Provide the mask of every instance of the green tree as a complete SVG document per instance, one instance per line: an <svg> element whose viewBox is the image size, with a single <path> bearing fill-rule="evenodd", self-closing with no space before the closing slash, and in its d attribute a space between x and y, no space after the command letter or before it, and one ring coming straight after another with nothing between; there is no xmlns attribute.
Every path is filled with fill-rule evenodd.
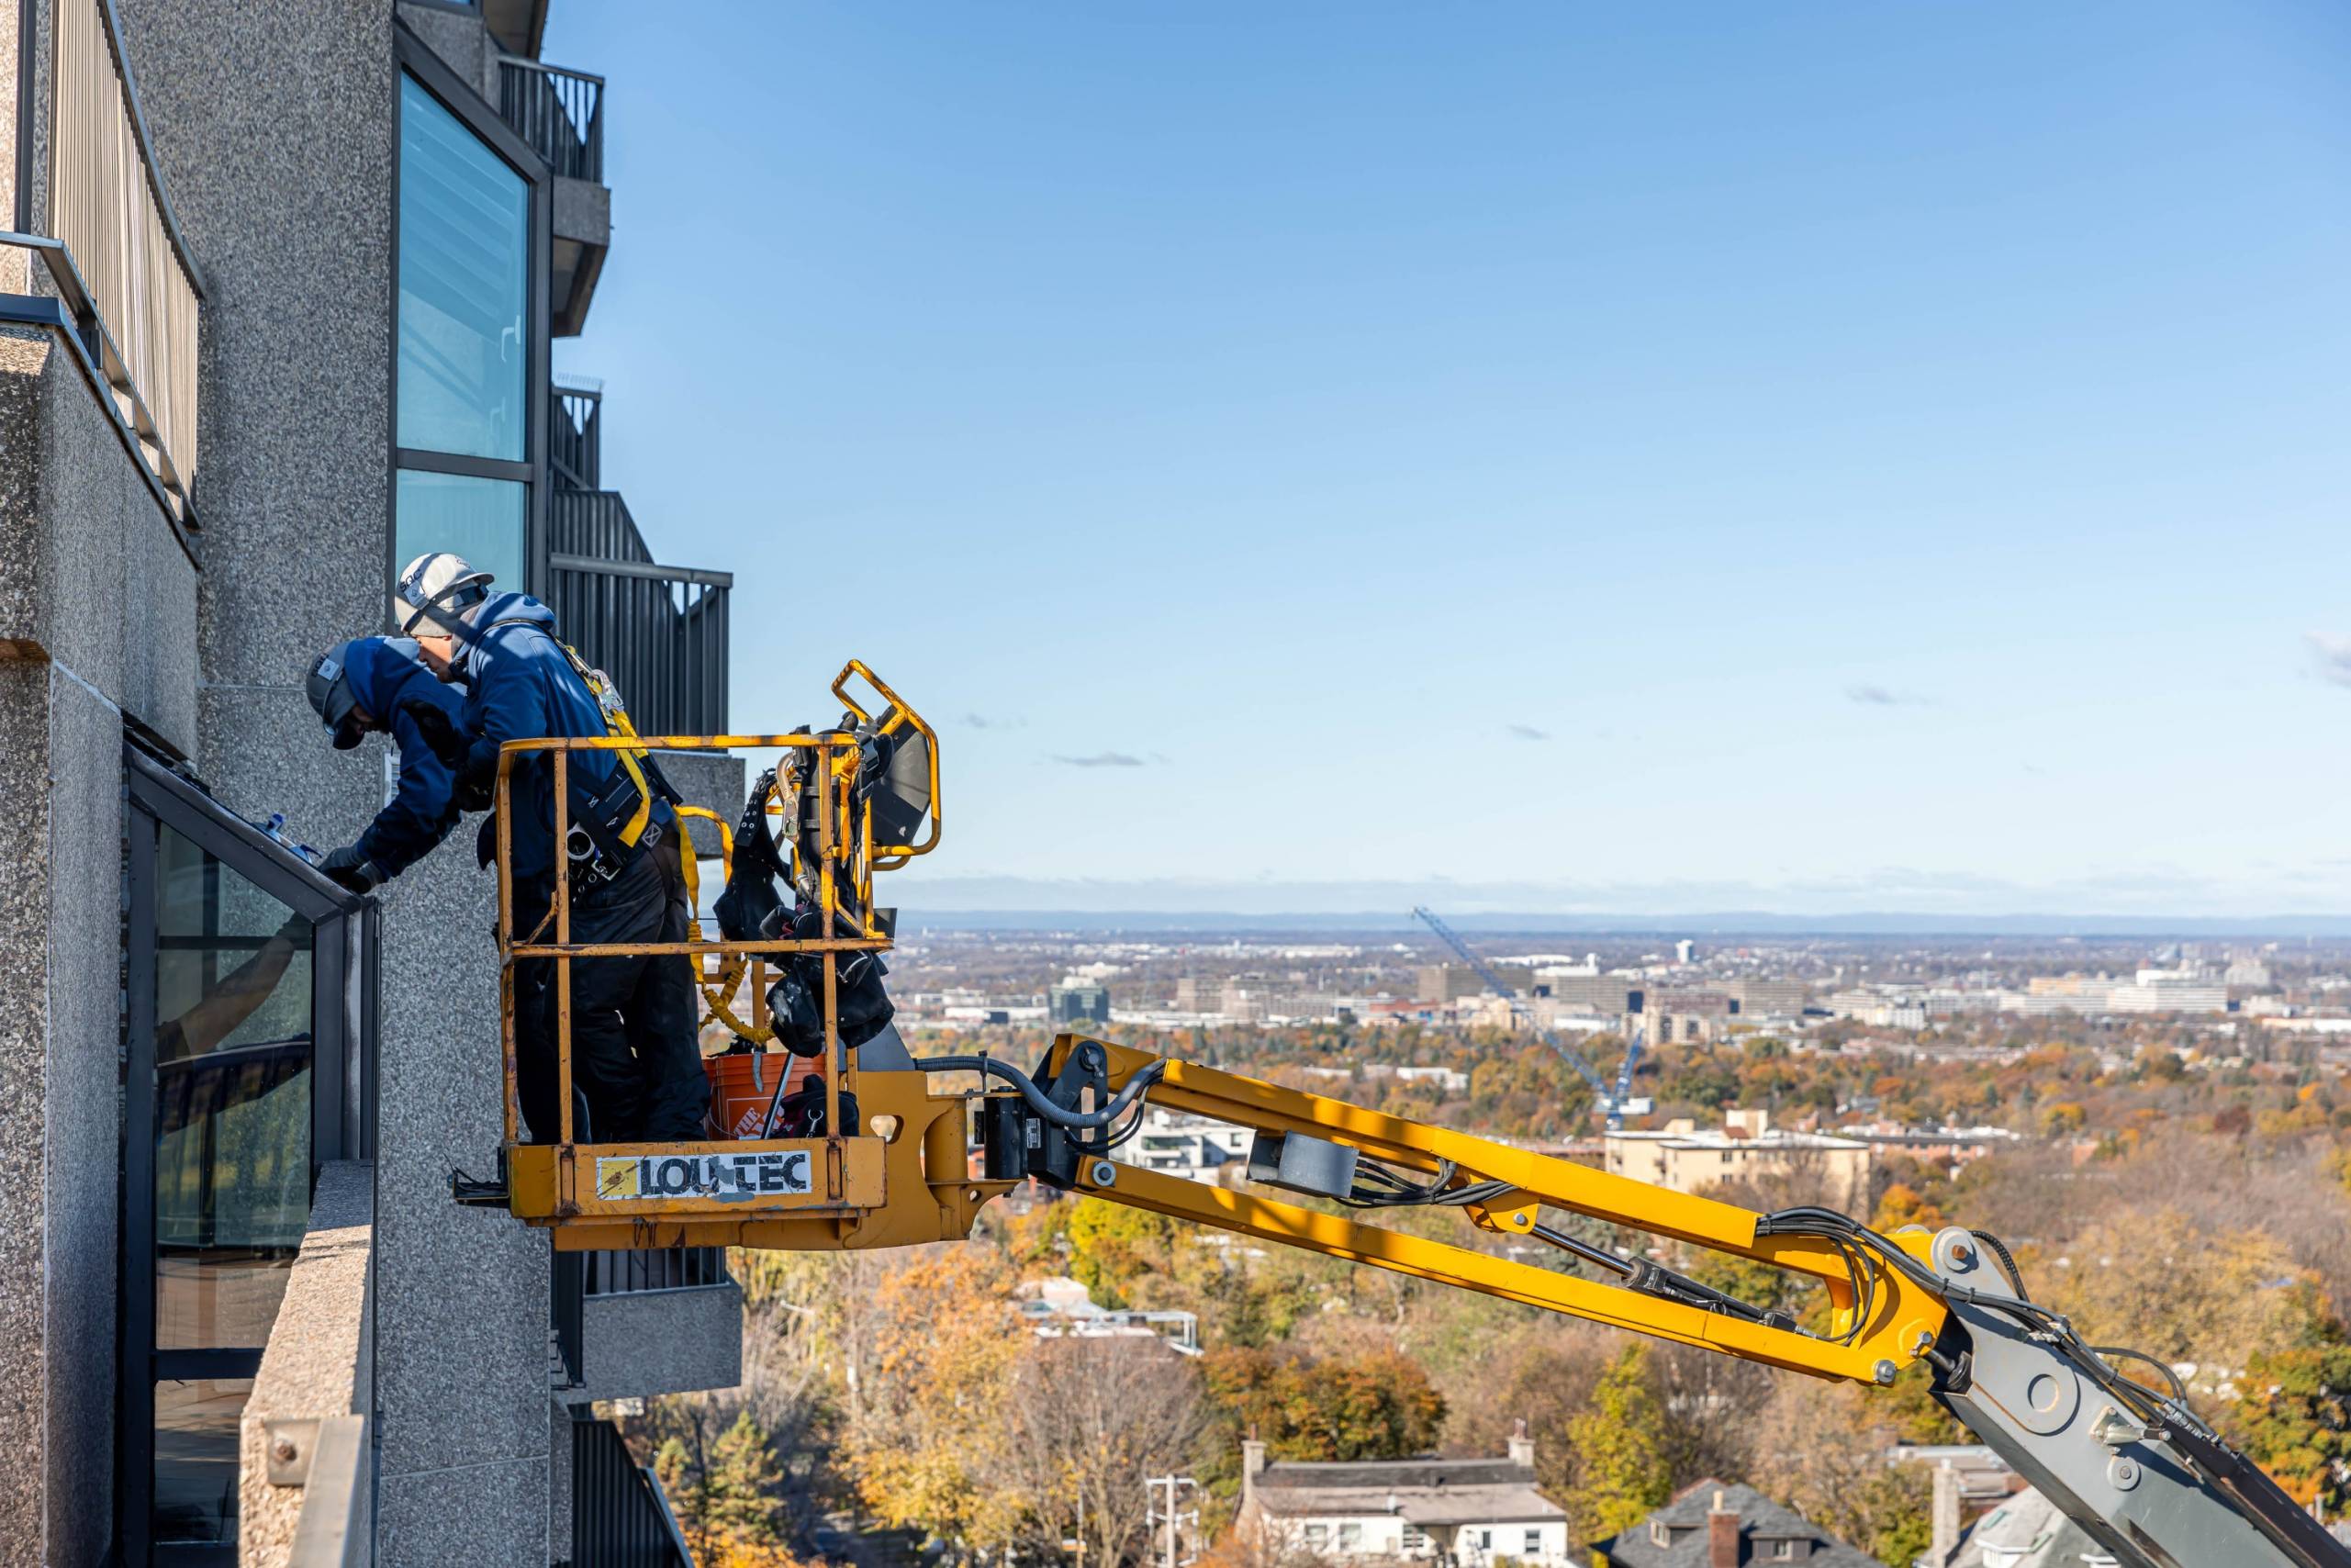
<svg viewBox="0 0 2351 1568"><path fill-rule="evenodd" d="M2337 1333L2323 1342L2256 1356L2250 1361L2233 1416L2248 1454L2301 1504L2318 1506L2323 1517L2337 1517L2351 1506L2351 1348Z"/></svg>
<svg viewBox="0 0 2351 1568"><path fill-rule="evenodd" d="M699 1428L689 1439L673 1435L655 1455L655 1469L700 1559L710 1562L726 1551L769 1550L782 1546L784 1527L778 1497L784 1478L767 1434L746 1409L714 1440L706 1440Z"/></svg>
<svg viewBox="0 0 2351 1568"><path fill-rule="evenodd" d="M1649 1381L1648 1347L1636 1343L1618 1354L1599 1381L1588 1409L1568 1421L1568 1437L1575 1453L1575 1481L1565 1502L1572 1520L1585 1540L1613 1534L1632 1525L1671 1497L1671 1477L1664 1435L1664 1412Z"/></svg>
<svg viewBox="0 0 2351 1568"><path fill-rule="evenodd" d="M1131 1288L1139 1278L1167 1272L1173 1225L1163 1215L1083 1197L1076 1202L1067 1222L1070 1275L1085 1285L1096 1305L1114 1309L1131 1306Z"/></svg>

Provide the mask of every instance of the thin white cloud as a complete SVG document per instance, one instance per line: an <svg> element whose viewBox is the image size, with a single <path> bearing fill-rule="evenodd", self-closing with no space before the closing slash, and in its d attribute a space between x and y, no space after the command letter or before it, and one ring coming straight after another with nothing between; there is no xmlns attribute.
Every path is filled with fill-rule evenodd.
<svg viewBox="0 0 2351 1568"><path fill-rule="evenodd" d="M1506 726L1507 733L1518 739L1533 742L1543 742L1551 738L1548 732L1527 724L1513 722Z"/></svg>
<svg viewBox="0 0 2351 1568"><path fill-rule="evenodd" d="M1849 700L1860 705L1893 707L1905 706L1933 706L1934 700L1921 694L1900 690L1872 683L1855 683L1845 687L1845 695Z"/></svg>
<svg viewBox="0 0 2351 1568"><path fill-rule="evenodd" d="M2351 637L2313 632L2307 639L2319 676L2332 684L2351 687Z"/></svg>
<svg viewBox="0 0 2351 1568"><path fill-rule="evenodd" d="M1139 767L1147 765L1143 758L1133 755L1112 751L1103 752L1080 756L1056 755L1052 760L1062 765L1084 768L1109 767Z"/></svg>

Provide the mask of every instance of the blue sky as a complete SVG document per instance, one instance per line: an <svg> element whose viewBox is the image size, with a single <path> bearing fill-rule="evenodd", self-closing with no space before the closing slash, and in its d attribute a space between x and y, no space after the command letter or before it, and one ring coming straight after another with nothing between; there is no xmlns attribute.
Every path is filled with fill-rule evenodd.
<svg viewBox="0 0 2351 1568"><path fill-rule="evenodd" d="M568 0L554 7L545 57L604 73L615 241L586 337L557 345L557 367L606 379L605 466L663 559L735 572L734 721L759 729L823 716L823 685L845 654L863 655L946 729L947 841L900 890L913 907L1383 909L1422 894L1460 909L2251 913L2351 909L2351 698L2313 640L2351 633L2351 15L2330 4L1612 6L1562 4L774 4L653 28L636 7Z"/></svg>

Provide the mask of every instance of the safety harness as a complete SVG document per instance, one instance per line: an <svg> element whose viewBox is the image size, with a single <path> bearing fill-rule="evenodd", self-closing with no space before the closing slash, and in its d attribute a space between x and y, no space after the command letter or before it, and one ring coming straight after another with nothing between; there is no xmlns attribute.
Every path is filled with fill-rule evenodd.
<svg viewBox="0 0 2351 1568"><path fill-rule="evenodd" d="M755 1026L734 1013L730 1003L749 969L750 959L745 954L727 956L715 976L705 974L695 960L696 980L712 1016L725 1025L733 1034L756 1045L763 1045L776 1038L773 1026ZM681 821L681 868L689 897L689 941L698 943L702 940L698 859ZM715 823L720 835L722 865L733 865L733 837L727 821L717 812L700 806L676 804L672 808L679 818L700 817Z"/></svg>

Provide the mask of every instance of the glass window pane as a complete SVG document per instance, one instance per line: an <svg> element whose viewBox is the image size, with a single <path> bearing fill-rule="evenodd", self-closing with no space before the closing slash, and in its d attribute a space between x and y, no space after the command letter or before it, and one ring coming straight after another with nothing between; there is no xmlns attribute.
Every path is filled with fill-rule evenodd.
<svg viewBox="0 0 2351 1568"><path fill-rule="evenodd" d="M160 832L157 866L155 1212L156 1342L159 1349L257 1348L264 1345L307 1223L309 1194L312 928L287 907L167 827Z"/></svg>
<svg viewBox="0 0 2351 1568"><path fill-rule="evenodd" d="M403 469L396 475L395 571L423 553L440 550L456 553L476 568L493 573L498 589L520 591L525 587L523 565L527 487L520 482Z"/></svg>
<svg viewBox="0 0 2351 1568"><path fill-rule="evenodd" d="M153 1539L159 1542L235 1542L237 1539L240 1419L252 1385L250 1379L160 1381L154 1385Z"/></svg>
<svg viewBox="0 0 2351 1568"><path fill-rule="evenodd" d="M413 79L402 76L398 255L397 444L416 448L515 461L525 460L528 296L530 256L530 184Z"/></svg>

